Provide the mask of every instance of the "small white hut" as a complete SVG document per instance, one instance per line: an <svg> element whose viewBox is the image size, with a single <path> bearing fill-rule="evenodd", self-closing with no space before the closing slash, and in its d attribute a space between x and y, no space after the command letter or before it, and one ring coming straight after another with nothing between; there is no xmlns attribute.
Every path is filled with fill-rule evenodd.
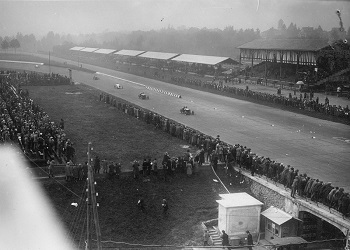
<svg viewBox="0 0 350 250"><path fill-rule="evenodd" d="M220 196L223 200L216 200L219 205L218 226L220 231L224 230L228 234L230 238L244 238L246 235L246 231L249 230L254 237L259 233L260 223L260 214L263 203L248 194L244 192L243 193L221 194Z"/></svg>

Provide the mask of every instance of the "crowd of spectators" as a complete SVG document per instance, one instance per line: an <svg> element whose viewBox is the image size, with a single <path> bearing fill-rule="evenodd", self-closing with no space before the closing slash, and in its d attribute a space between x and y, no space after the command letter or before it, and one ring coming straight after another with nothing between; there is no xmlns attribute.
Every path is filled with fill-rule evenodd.
<svg viewBox="0 0 350 250"><path fill-rule="evenodd" d="M70 79L66 76L62 76L58 74L51 73L51 74L35 72L31 71L23 71L19 72L15 71L2 71L1 74L9 74L9 79L7 80L11 82L16 81L16 84L23 85L37 86L54 85L69 85L70 83Z"/></svg>
<svg viewBox="0 0 350 250"><path fill-rule="evenodd" d="M344 193L344 189L300 173L297 169L282 164L263 156L258 156L245 146L237 144L231 145L221 141L219 135L215 138L148 110L127 103L123 103L117 98L101 92L99 99L104 102L113 106L124 113L153 125L157 128L185 141L189 144L199 149L196 155L186 154L176 157L171 157L167 154L164 155L159 169L163 169L164 178L178 172L185 173L189 176L197 172L200 165L207 161L211 163L214 169L218 171L218 163L225 163L228 174L232 174L235 166L248 170L253 175L265 176L275 182L280 183L291 190L291 197L295 198L297 193L298 198L310 199L316 202L320 202L332 208L337 210L345 216L349 216L350 210L350 198L349 193ZM56 153L58 158L64 158L67 163L66 168L66 175L67 181L74 180L83 180L87 173L86 165L74 164L74 149L72 144L65 134L63 120L57 125L51 121L45 112L29 98L28 92L17 89L10 83L12 75L1 76L0 100L1 128L1 143L18 141L25 153L38 156L42 155L45 160L52 162ZM134 178L138 178L140 174L144 176L157 173L158 160L144 159L142 165L137 161L133 161ZM121 166L117 163L105 161L101 163L103 171L111 176L119 176ZM94 169L99 169L100 164L94 159ZM249 90L235 89L243 93L248 96Z"/></svg>
<svg viewBox="0 0 350 250"><path fill-rule="evenodd" d="M219 134L216 138L204 134L199 131L184 125L151 111L126 103L122 103L117 98L101 92L99 100L115 107L122 112L153 125L157 128L185 141L192 146L196 146L199 150L193 157L193 164L191 169L195 169L196 162L200 165L205 162L210 162L214 170L218 170L219 163L224 163L226 167L228 175L232 175L234 171L234 166L245 169L253 175L263 176L276 183L280 183L286 188L291 189L291 197L296 198L310 199L315 202L324 204L333 209L338 211L347 217L350 216L350 198L349 193L344 193L344 188L335 186L318 179L311 177L304 173L299 173L299 170L288 165L287 166L270 159L269 157L259 156L252 152L250 148L239 144L231 145L220 140ZM173 169L184 172L186 168L183 157L177 157L169 161L169 172ZM151 173L148 168L142 169L138 169L144 173ZM162 164L165 163L163 158ZM136 165L141 166L138 162ZM151 160L145 160L151 162Z"/></svg>
<svg viewBox="0 0 350 250"><path fill-rule="evenodd" d="M1 72L0 105L1 133L0 143L19 143L24 153L28 156L34 159L42 159L46 161L50 161L55 158L59 159L63 158L68 162L74 159L75 151L71 141L66 136L64 129L64 121L62 118L59 124L52 122L47 114L40 106L36 105L30 97L28 92L15 87L20 80L17 73L11 72Z"/></svg>
<svg viewBox="0 0 350 250"><path fill-rule="evenodd" d="M350 121L350 114L348 105L346 107L339 105L331 105L325 98L324 102L313 96L312 92L317 90L305 90L307 93L303 95L294 95L284 96L278 93L274 94L250 90L249 88L245 89L231 85L242 83L242 79L231 75L228 75L213 77L209 80L206 78L189 74L184 71L174 74L175 71L171 70L162 70L162 67L158 66L158 70L152 74L148 74L144 68L142 75L148 75L154 78L163 80L175 84L185 86L193 87L201 90L214 92L228 96L244 99L255 102L277 106L290 109L297 112L301 111L302 112L306 111L311 114L320 115L331 119L335 118L340 121L347 123ZM257 78L257 84L261 83L261 78ZM137 66L139 62L135 61L134 65ZM227 82L234 83L229 85L228 86ZM130 71L130 66L127 70Z"/></svg>
<svg viewBox="0 0 350 250"><path fill-rule="evenodd" d="M220 92L224 92L232 97L236 96L261 103L269 103L286 107L318 113L321 113L327 116L331 116L340 118L349 121L350 119L350 112L348 105L345 107L338 105L331 105L328 98L325 99L323 104L317 96L315 99L313 92L308 93L304 92L299 94L299 96L292 96L292 93L288 96L284 96L277 94L273 94L257 91L250 90L249 87L243 88L232 86L230 86L223 84L223 81L207 81L205 82L198 79L194 79L182 77L171 77L171 81L176 84L187 85L192 86L199 87L205 90L215 91ZM234 79L235 84L239 82L239 79Z"/></svg>

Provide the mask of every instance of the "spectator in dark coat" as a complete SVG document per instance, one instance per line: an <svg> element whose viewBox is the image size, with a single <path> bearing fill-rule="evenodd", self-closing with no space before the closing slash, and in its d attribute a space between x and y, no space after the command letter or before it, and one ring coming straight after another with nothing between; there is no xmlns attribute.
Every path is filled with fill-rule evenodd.
<svg viewBox="0 0 350 250"><path fill-rule="evenodd" d="M348 209L350 205L350 198L349 193L345 193L342 198L341 206L340 211L345 217L348 217L349 215L349 211Z"/></svg>
<svg viewBox="0 0 350 250"><path fill-rule="evenodd" d="M163 213L166 214L168 213L168 203L166 199L163 199L162 203Z"/></svg>
<svg viewBox="0 0 350 250"><path fill-rule="evenodd" d="M145 211L145 204L143 199L142 198L138 200L137 205L142 212L144 213Z"/></svg>
<svg viewBox="0 0 350 250"><path fill-rule="evenodd" d="M291 191L291 197L294 198L295 198L295 195L298 188L299 182L299 178L300 177L296 176L293 181L291 188L292 188Z"/></svg>
<svg viewBox="0 0 350 250"><path fill-rule="evenodd" d="M300 178L300 182L298 190L298 194L300 197L304 197L305 193L304 195L304 190L308 180L309 180L309 177L306 176L306 174L302 175L300 175L299 180Z"/></svg>
<svg viewBox="0 0 350 250"><path fill-rule="evenodd" d="M222 230L222 236L221 234L222 241L222 245L225 246L229 246L230 245L229 242L229 238L227 234L226 235L225 230Z"/></svg>
<svg viewBox="0 0 350 250"><path fill-rule="evenodd" d="M96 155L94 162L94 172L95 174L99 173L101 167L100 164L100 158L97 156Z"/></svg>
<svg viewBox="0 0 350 250"><path fill-rule="evenodd" d="M320 190L323 184L323 181L318 181L320 182L316 183L312 191L311 200L318 202L319 200L319 196Z"/></svg>
<svg viewBox="0 0 350 250"><path fill-rule="evenodd" d="M251 250L252 250L253 240L252 236L249 231L246 231L247 235L247 241L248 249Z"/></svg>
<svg viewBox="0 0 350 250"><path fill-rule="evenodd" d="M294 168L292 167L287 174L287 182L286 186L289 188L291 188L293 180L292 178L294 175Z"/></svg>
<svg viewBox="0 0 350 250"><path fill-rule="evenodd" d="M327 197L327 203L330 208L331 208L332 204L333 197L336 191L337 192L339 188L340 187L336 187L334 188L330 191L330 192Z"/></svg>

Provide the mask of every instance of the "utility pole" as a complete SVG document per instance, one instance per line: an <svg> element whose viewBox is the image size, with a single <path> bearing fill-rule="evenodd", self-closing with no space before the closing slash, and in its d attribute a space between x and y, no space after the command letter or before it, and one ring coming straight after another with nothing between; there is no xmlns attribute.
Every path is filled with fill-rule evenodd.
<svg viewBox="0 0 350 250"><path fill-rule="evenodd" d="M49 52L49 73L51 76L51 72L50 59L50 50Z"/></svg>
<svg viewBox="0 0 350 250"><path fill-rule="evenodd" d="M91 201L90 197L89 192L90 194L89 188L89 186L86 191L87 191L87 200L86 198L87 204L87 239L86 250L88 250L92 249L91 246L91 241L90 226L91 228L90 223L90 208L91 204L90 199ZM88 183L88 180L87 181Z"/></svg>
<svg viewBox="0 0 350 250"><path fill-rule="evenodd" d="M95 226L95 230L97 239L97 248L98 250L102 250L101 239L101 235L99 223L99 219L98 215L96 198L95 183L92 169L91 164L92 159L91 158L91 151L93 150L91 141L88 144L88 190L87 188L88 194L88 211L87 220L91 219L89 215L90 211L89 206L92 206L93 218ZM92 249L91 246L91 234L89 228L86 230L89 232L88 236L88 240L87 249ZM87 225L90 226L89 220L88 222ZM90 238L90 243L89 241Z"/></svg>

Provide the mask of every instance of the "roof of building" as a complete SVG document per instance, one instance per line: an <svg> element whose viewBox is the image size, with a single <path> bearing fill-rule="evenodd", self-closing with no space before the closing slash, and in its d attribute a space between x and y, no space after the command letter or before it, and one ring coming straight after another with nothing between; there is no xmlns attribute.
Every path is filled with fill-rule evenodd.
<svg viewBox="0 0 350 250"><path fill-rule="evenodd" d="M223 62L232 63L239 63L228 57L209 56L201 55L186 54L182 54L170 60L177 61L193 63L205 64L210 65L215 65Z"/></svg>
<svg viewBox="0 0 350 250"><path fill-rule="evenodd" d="M327 40L313 39L257 39L250 42L249 42L237 47L237 48L242 49L250 49L279 50L283 50L308 51L317 51L328 46L329 45Z"/></svg>
<svg viewBox="0 0 350 250"><path fill-rule="evenodd" d="M294 218L293 216L275 207L270 207L261 213L261 214L275 223L279 225L281 225L290 220ZM295 219L297 219L296 217Z"/></svg>
<svg viewBox="0 0 350 250"><path fill-rule="evenodd" d="M289 237L277 238L277 237L273 239L269 239L269 243L270 242L275 245L286 245L295 244L305 243L309 242L300 237Z"/></svg>
<svg viewBox="0 0 350 250"><path fill-rule="evenodd" d="M116 51L117 50L109 49L99 49L93 52L95 53L106 54L110 54Z"/></svg>
<svg viewBox="0 0 350 250"><path fill-rule="evenodd" d="M257 206L261 206L264 204L250 195L244 192L241 193L222 194L218 195L223 199L221 200L217 200L217 202L221 205L225 207L240 207Z"/></svg>
<svg viewBox="0 0 350 250"><path fill-rule="evenodd" d="M145 52L146 51L134 50L120 50L120 51L113 53L116 55L134 56L137 56Z"/></svg>
<svg viewBox="0 0 350 250"><path fill-rule="evenodd" d="M87 47L79 51L88 52L93 52L99 49L97 48L89 48Z"/></svg>
<svg viewBox="0 0 350 250"><path fill-rule="evenodd" d="M171 53L157 52L156 52L148 51L138 56L141 57L155 59L168 60L180 54L175 53Z"/></svg>
<svg viewBox="0 0 350 250"><path fill-rule="evenodd" d="M73 47L69 49L71 50L80 51L81 50L85 48L86 47Z"/></svg>

